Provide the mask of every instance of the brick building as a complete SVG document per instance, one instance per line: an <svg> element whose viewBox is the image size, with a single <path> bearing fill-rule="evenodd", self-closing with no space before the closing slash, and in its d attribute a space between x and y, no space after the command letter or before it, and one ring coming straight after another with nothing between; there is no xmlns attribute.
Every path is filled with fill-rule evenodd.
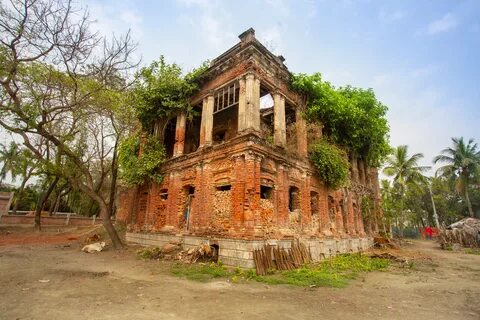
<svg viewBox="0 0 480 320"><path fill-rule="evenodd" d="M321 136L321 128L308 122L301 116L306 107L304 101L288 87L290 73L284 63L284 58L273 54L256 39L254 29L249 29L239 36L240 42L212 61L207 73L209 79L191 100L199 116L190 121L182 114L167 124L163 137L169 158L163 167L164 181L160 184L152 183L122 191L119 200L117 218L126 222L128 227L127 240L148 245L159 245L179 237L187 247L206 241L219 247L220 258L227 265L252 266L252 249L267 242L288 248L292 238L300 238L308 244L314 260L336 253L362 250L371 245L371 234L377 231L377 217L381 214L378 204L379 193L377 171L358 159L351 157L351 187L340 190L328 190L308 160L308 144ZM369 197L373 206L372 212L362 213L361 198Z"/></svg>

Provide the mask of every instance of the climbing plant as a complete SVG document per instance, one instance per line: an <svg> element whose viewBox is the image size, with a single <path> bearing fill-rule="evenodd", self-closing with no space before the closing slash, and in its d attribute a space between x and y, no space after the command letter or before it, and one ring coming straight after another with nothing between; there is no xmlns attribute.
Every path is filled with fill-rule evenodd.
<svg viewBox="0 0 480 320"><path fill-rule="evenodd" d="M330 143L324 139L322 139L312 146L310 153L310 159L317 169L320 176L329 188L336 189L347 184L349 175L349 165L345 151L344 151L335 145Z"/></svg>
<svg viewBox="0 0 480 320"><path fill-rule="evenodd" d="M140 155L140 139L138 134L135 134L124 140L121 144L119 150L119 154L120 174L123 181L129 185L137 185L147 181L153 181L159 183L163 181L163 176L159 173L159 169L165 160L165 150L163 146L156 137L149 135L145 140L142 152Z"/></svg>
<svg viewBox="0 0 480 320"><path fill-rule="evenodd" d="M306 118L310 121L323 123L324 129L324 134L334 143L346 148L351 152L367 160L371 166L379 166L382 161L388 154L390 150L388 140L389 127L386 117L387 107L378 101L372 89L362 89L349 86L336 88L328 82L324 81L320 73L316 73L312 75L296 74L291 77L291 87L305 97L307 104Z"/></svg>
<svg viewBox="0 0 480 320"><path fill-rule="evenodd" d="M184 74L180 66L174 63L169 65L165 60L162 55L157 61L152 62L149 66L141 68L136 75L136 79L131 92L131 99L136 111L136 115L142 124L144 130L151 133L156 121L162 121L165 123L180 112L185 111L191 111L189 99L199 89L199 85L204 79L206 75L204 71L208 68L208 62L203 63L200 67L195 69L189 73Z"/></svg>

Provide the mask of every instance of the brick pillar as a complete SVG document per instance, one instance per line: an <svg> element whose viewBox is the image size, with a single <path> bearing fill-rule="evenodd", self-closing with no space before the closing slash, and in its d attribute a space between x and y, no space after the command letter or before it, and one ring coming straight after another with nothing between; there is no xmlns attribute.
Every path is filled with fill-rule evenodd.
<svg viewBox="0 0 480 320"><path fill-rule="evenodd" d="M175 171L171 171L169 175L168 186L168 193L166 215L166 222L165 227L169 229L178 229L178 217L180 212L183 205L182 200L182 188L179 174Z"/></svg>
<svg viewBox="0 0 480 320"><path fill-rule="evenodd" d="M283 164L279 164L277 168L277 179L275 188L276 202L275 200L277 211L276 209L277 215L277 222L279 227L287 226L289 221L288 198L289 197L288 192L289 185L288 182L288 169Z"/></svg>
<svg viewBox="0 0 480 320"><path fill-rule="evenodd" d="M302 229L309 228L312 218L311 220L312 213L311 215L311 208L310 183L310 179L311 175L305 171L302 176L303 182L301 185L300 194L301 199L300 200L300 205L302 217L301 218L302 225Z"/></svg>
<svg viewBox="0 0 480 320"><path fill-rule="evenodd" d="M278 146L284 147L286 144L286 131L285 108L285 97L276 91L273 96L274 102L274 144Z"/></svg>
<svg viewBox="0 0 480 320"><path fill-rule="evenodd" d="M329 222L328 201L328 190L324 185L320 188L319 193L319 231L323 233L324 234L328 234L329 232Z"/></svg>
<svg viewBox="0 0 480 320"><path fill-rule="evenodd" d="M349 235L355 235L354 216L354 212L352 194L351 192L347 190L346 192L347 206L347 228L346 228Z"/></svg>
<svg viewBox="0 0 480 320"><path fill-rule="evenodd" d="M196 174L194 184L195 189L194 194L193 205L191 209L190 218L190 230L194 231L198 231L202 224L201 218L204 213L205 193L207 188L204 185L204 163L200 163L195 166Z"/></svg>
<svg viewBox="0 0 480 320"><path fill-rule="evenodd" d="M254 73L250 72L245 75L245 125L244 129L251 129L259 131L260 129L260 81L257 79L255 79ZM239 106L239 112L243 108ZM240 100L242 93L240 90Z"/></svg>
<svg viewBox="0 0 480 320"><path fill-rule="evenodd" d="M254 226L255 212L258 208L260 197L260 167L261 166L257 165L258 160L256 155L252 153L247 153L245 156L245 202L244 211L245 227L248 229L253 229Z"/></svg>
<svg viewBox="0 0 480 320"><path fill-rule="evenodd" d="M352 169L351 173L352 177L351 178L353 182L358 182L359 180L358 167L357 163L357 159L356 155L352 154L351 157L350 161L351 171Z"/></svg>
<svg viewBox="0 0 480 320"><path fill-rule="evenodd" d="M176 124L175 139L174 152L174 156L179 156L183 154L184 152L185 135L186 127L186 113L182 112L177 118Z"/></svg>
<svg viewBox="0 0 480 320"><path fill-rule="evenodd" d="M257 78L255 78L254 84L253 97L252 104L253 128L254 130L259 131L261 130L261 126L260 107L260 80Z"/></svg>
<svg viewBox="0 0 480 320"><path fill-rule="evenodd" d="M366 181L365 177L364 162L362 159L357 159L357 162L359 174L359 182L363 185L365 185Z"/></svg>
<svg viewBox="0 0 480 320"><path fill-rule="evenodd" d="M231 157L233 164L233 177L231 183L232 196L233 220L233 224L237 232L238 230L244 226L244 214L245 192L245 178L246 174L245 167L245 160L244 155L235 155Z"/></svg>
<svg viewBox="0 0 480 320"><path fill-rule="evenodd" d="M306 157L308 154L308 147L307 136L306 121L302 113L303 110L297 107L296 112L296 127L297 143L298 155L301 157Z"/></svg>
<svg viewBox="0 0 480 320"><path fill-rule="evenodd" d="M200 133L200 147L206 146L210 146L212 143L213 118L214 97L212 93L209 93L209 95L203 99L202 113Z"/></svg>
<svg viewBox="0 0 480 320"><path fill-rule="evenodd" d="M201 213L200 224L201 228L205 229L209 227L213 208L213 201L215 189L212 180L212 175L211 166L209 162L204 162L202 170L202 178L203 180L201 185L196 186L195 192L197 193L197 190L202 193L202 197L203 209Z"/></svg>
<svg viewBox="0 0 480 320"><path fill-rule="evenodd" d="M238 132L239 132L243 131L246 127L246 93L245 80L246 79L243 78L239 79L239 95L238 116Z"/></svg>

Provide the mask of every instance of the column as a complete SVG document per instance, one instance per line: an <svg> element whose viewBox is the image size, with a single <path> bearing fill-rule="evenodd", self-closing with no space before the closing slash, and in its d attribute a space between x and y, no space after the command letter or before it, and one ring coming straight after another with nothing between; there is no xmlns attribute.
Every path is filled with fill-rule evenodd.
<svg viewBox="0 0 480 320"><path fill-rule="evenodd" d="M257 78L255 78L254 83L253 95L252 106L253 126L253 130L260 131L261 129L260 108L260 80Z"/></svg>
<svg viewBox="0 0 480 320"><path fill-rule="evenodd" d="M249 129L260 131L260 80L255 78L253 71L246 74L244 82L244 90L242 80L240 80L239 112L238 113L239 117L238 123L239 127L238 131Z"/></svg>
<svg viewBox="0 0 480 320"><path fill-rule="evenodd" d="M305 230L305 228L309 228L311 223L312 212L311 205L310 180L310 175L311 176L308 172L304 172L302 175L303 182L301 186L300 195L301 199L300 205L302 217L301 219L302 225L302 230Z"/></svg>
<svg viewBox="0 0 480 320"><path fill-rule="evenodd" d="M231 157L233 165L233 174L231 183L232 195L232 200L233 216L232 214L233 224L237 230L244 227L244 214L245 192L245 177L246 173L245 168L245 160L244 155L235 155Z"/></svg>
<svg viewBox="0 0 480 320"><path fill-rule="evenodd" d="M285 100L284 96L277 92L275 92L273 96L274 102L274 144L278 146L284 147L286 144L286 131L285 108Z"/></svg>
<svg viewBox="0 0 480 320"><path fill-rule="evenodd" d="M245 92L246 108L245 125L245 129L248 129L253 127L253 110L254 88L254 81L255 83L254 74L252 73L248 73L245 78Z"/></svg>
<svg viewBox="0 0 480 320"><path fill-rule="evenodd" d="M365 185L365 175L364 166L364 162L363 160L358 158L357 160L359 176L359 180L360 184Z"/></svg>
<svg viewBox="0 0 480 320"><path fill-rule="evenodd" d="M301 157L306 157L308 154L308 147L307 136L306 121L302 113L302 109L297 107L296 110L296 119L297 143L298 155Z"/></svg>
<svg viewBox="0 0 480 320"><path fill-rule="evenodd" d="M238 132L239 132L243 131L246 127L245 121L246 119L246 93L245 80L246 79L243 78L239 79L239 96L238 117Z"/></svg>
<svg viewBox="0 0 480 320"><path fill-rule="evenodd" d="M350 164L352 172L351 170L352 177L351 178L353 182L358 182L359 180L359 175L358 170L357 159L356 155L352 154L351 155Z"/></svg>
<svg viewBox="0 0 480 320"><path fill-rule="evenodd" d="M179 156L183 154L184 152L185 137L186 127L186 114L187 113L183 112L181 114L177 116L176 126L175 139L174 152L174 156Z"/></svg>
<svg viewBox="0 0 480 320"><path fill-rule="evenodd" d="M212 145L213 115L214 98L212 93L209 93L209 95L203 99L202 114L200 134L200 147Z"/></svg>

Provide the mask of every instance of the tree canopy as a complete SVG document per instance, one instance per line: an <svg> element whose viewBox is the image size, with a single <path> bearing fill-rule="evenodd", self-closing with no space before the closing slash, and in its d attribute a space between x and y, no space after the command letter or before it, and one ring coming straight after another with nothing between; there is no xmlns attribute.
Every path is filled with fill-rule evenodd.
<svg viewBox="0 0 480 320"><path fill-rule="evenodd" d="M457 192L465 197L465 198L470 216L474 217L474 214L469 196L469 187L472 182L476 181L480 181L480 151L476 143L471 139L465 142L463 138L452 138L453 147L449 147L441 151L441 154L434 158L434 163L442 163L446 164L437 170L437 173L453 181L454 181Z"/></svg>
<svg viewBox="0 0 480 320"><path fill-rule="evenodd" d="M324 128L324 133L333 142L366 159L370 165L378 167L390 150L388 139L389 127L386 117L387 107L377 99L372 89L362 89L349 86L336 88L328 82L324 81L320 73L309 75L300 73L292 76L291 81L292 88L300 93L305 97L307 104L306 116L308 120L321 123Z"/></svg>

